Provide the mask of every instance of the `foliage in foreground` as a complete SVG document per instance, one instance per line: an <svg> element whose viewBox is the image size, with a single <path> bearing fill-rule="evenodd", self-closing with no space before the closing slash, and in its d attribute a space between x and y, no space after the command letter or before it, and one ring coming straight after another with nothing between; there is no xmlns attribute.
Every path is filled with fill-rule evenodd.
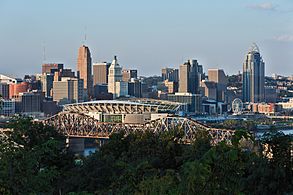
<svg viewBox="0 0 293 195"><path fill-rule="evenodd" d="M102 147L100 151L88 157L83 159L83 164L78 166L74 165L74 159L64 149L64 137L60 136L54 129L31 123L30 121L22 119L13 124L15 131L10 137L10 142L1 142L0 153L0 194L59 194L112 194L282 194L292 192L292 157L290 151L292 147L292 136L281 134L283 133L267 134L260 142L248 141L249 135L242 131L237 132L230 145L223 143L211 147L209 135L204 131L197 134L196 141L190 145L181 144L177 141L184 135L180 131L166 132L160 134L142 133L136 133L126 136L122 133L114 134L106 145ZM260 146L270 144L273 158L268 160L265 156L269 150L265 150ZM15 143L24 146L16 148ZM255 149L257 144L259 149Z"/></svg>

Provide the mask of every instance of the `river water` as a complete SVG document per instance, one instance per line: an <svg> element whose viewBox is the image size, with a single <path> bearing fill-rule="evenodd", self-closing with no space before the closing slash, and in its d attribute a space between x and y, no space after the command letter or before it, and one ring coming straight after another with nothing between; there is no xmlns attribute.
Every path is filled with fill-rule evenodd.
<svg viewBox="0 0 293 195"><path fill-rule="evenodd" d="M88 148L85 148L84 151L83 155L86 156L88 156L94 153L98 150L98 148L92 147Z"/></svg>
<svg viewBox="0 0 293 195"><path fill-rule="evenodd" d="M257 130L256 136L257 138L261 138L266 132L272 132L269 130L259 130L258 132ZM286 130L279 130L279 131L284 133L286 135L293 135L293 129L288 129Z"/></svg>

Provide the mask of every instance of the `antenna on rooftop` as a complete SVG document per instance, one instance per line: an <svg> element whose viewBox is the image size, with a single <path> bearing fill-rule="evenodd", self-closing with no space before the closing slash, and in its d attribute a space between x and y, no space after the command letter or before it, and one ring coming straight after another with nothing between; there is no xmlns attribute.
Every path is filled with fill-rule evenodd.
<svg viewBox="0 0 293 195"><path fill-rule="evenodd" d="M84 31L85 29L84 34L85 32L84 37L84 44L86 44L87 34L87 27L85 25L85 27Z"/></svg>

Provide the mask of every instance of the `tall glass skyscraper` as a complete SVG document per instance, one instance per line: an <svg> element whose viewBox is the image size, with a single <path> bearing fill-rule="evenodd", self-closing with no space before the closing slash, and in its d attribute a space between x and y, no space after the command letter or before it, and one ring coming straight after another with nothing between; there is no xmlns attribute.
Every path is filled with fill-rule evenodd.
<svg viewBox="0 0 293 195"><path fill-rule="evenodd" d="M263 102L265 97L264 90L265 65L265 64L260 54L260 52L258 46L254 43L249 50L248 54L246 56L245 61L243 64L243 76L242 74L243 80L243 101L246 102Z"/></svg>

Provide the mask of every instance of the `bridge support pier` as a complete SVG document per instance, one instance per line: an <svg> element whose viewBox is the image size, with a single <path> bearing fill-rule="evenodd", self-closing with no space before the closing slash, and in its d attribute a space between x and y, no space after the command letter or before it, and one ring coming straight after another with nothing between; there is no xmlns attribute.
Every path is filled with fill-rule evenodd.
<svg viewBox="0 0 293 195"><path fill-rule="evenodd" d="M75 154L82 154L84 153L85 145L85 141L84 143L85 139L83 138L66 138L68 139L69 151Z"/></svg>

